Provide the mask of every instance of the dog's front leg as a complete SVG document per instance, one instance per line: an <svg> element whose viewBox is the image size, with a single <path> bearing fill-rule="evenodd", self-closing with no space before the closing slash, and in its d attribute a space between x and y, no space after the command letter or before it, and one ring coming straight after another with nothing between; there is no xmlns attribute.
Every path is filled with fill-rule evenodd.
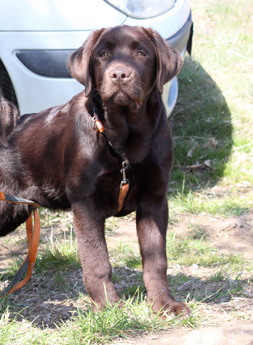
<svg viewBox="0 0 253 345"><path fill-rule="evenodd" d="M98 215L95 215L94 212L88 210L83 206L76 205L72 207L74 216L74 227L77 239L80 254L80 258L83 271L83 280L87 291L92 301L92 306L94 311L103 307L108 303L115 304L119 299L112 281L112 271L105 239L104 230L104 219L99 219Z"/></svg>
<svg viewBox="0 0 253 345"><path fill-rule="evenodd" d="M183 313L188 314L189 310L185 304L176 302L175 299L170 291L167 279L167 266L166 243L166 237L168 218L168 211L167 200L162 200L164 201L153 206L151 201L147 203L137 211L137 232L143 264L144 282L147 290L148 300L151 304L154 312L162 312L164 309L177 314Z"/></svg>

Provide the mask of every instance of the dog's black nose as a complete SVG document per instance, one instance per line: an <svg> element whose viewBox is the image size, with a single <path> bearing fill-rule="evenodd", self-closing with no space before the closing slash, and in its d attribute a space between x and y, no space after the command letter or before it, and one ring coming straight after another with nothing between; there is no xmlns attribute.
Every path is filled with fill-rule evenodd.
<svg viewBox="0 0 253 345"><path fill-rule="evenodd" d="M128 81L131 75L131 70L125 67L121 66L118 66L114 68L110 71L110 78L114 81L112 82L118 83L122 83Z"/></svg>

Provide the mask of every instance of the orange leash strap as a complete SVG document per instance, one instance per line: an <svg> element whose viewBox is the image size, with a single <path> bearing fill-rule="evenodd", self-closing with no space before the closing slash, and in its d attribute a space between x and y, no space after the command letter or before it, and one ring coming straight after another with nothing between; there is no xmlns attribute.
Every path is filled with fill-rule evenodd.
<svg viewBox="0 0 253 345"><path fill-rule="evenodd" d="M119 208L118 206L118 211L119 213L122 209L129 190L129 182L126 176L126 170L129 164L128 160L127 159L123 161L122 162L122 168L120 171L122 175L122 180L120 185L120 189L118 198L118 202Z"/></svg>
<svg viewBox="0 0 253 345"><path fill-rule="evenodd" d="M37 209L33 210L34 218L34 227L33 224L32 213L26 221L26 227L28 243L28 252L21 266L18 271L15 275L11 283L2 291L0 291L0 296L3 297L13 292L18 290L26 284L30 278L35 264L39 242L40 234L40 219L39 214ZM25 204L32 205L39 208L39 205L29 200L23 199L8 195L0 191L0 201L15 203L20 203ZM27 270L27 274L24 279L20 281L25 273Z"/></svg>
<svg viewBox="0 0 253 345"><path fill-rule="evenodd" d="M125 184L123 184L120 188L120 190L118 198L118 203L119 207L118 208L118 212L120 212L122 210L124 203L125 200L129 190L129 184L127 183Z"/></svg>

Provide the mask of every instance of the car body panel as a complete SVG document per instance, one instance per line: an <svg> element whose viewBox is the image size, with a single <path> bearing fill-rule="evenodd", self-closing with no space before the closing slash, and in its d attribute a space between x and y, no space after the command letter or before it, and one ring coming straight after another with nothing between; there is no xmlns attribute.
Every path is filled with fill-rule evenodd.
<svg viewBox="0 0 253 345"><path fill-rule="evenodd" d="M126 16L102 0L74 0L70 1L62 0L2 0L0 4L1 19L0 24L0 58L7 71L15 92L20 114L31 113L64 103L85 88L75 80L67 77L63 78L43 76L33 72L22 63L18 57L18 51L66 51L70 52L80 47L93 30L104 27L124 24L151 27L159 32L164 39L174 43L171 45L178 49L183 57L185 53L191 22L190 6L187 0L177 0L175 6L169 11L159 16L148 19L134 19ZM165 85L163 98L169 115L174 106L177 96L177 82L174 82L173 91L169 96L169 85ZM10 13L11 7L16 8ZM180 30L185 32L179 34Z"/></svg>
<svg viewBox="0 0 253 345"><path fill-rule="evenodd" d="M100 0L43 0L1 0L1 12L0 31L38 31L42 32L49 31L91 31L96 29L100 26L113 26L122 24L126 20L127 16L117 10L105 2Z"/></svg>

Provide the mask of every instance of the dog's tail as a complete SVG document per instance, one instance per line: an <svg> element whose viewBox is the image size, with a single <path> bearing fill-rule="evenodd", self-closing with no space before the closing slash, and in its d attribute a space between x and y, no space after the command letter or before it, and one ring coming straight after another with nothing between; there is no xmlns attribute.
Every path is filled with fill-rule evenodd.
<svg viewBox="0 0 253 345"><path fill-rule="evenodd" d="M1 146L7 149L8 145L7 137L16 126L18 120L19 114L19 112L16 106L12 103L6 100L2 94L1 89L0 92L0 148Z"/></svg>

